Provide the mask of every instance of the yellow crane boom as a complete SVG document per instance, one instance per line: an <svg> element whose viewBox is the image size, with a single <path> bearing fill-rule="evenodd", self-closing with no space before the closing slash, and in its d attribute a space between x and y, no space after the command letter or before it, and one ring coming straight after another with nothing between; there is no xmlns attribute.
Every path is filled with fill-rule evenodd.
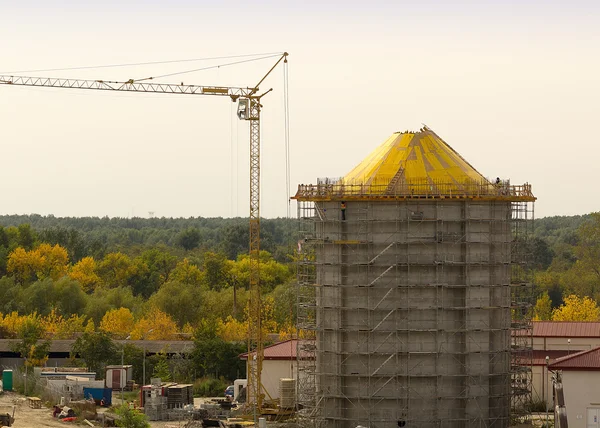
<svg viewBox="0 0 600 428"><path fill-rule="evenodd" d="M173 84L142 81L130 80L122 82L114 81L0 75L0 84L8 85L110 91L194 95L228 96L233 102L238 101L238 116L240 120L247 120L250 124L250 192L249 237L250 281L248 347L247 380L248 401L252 401L256 416L262 408L263 395L261 381L262 366L264 355L264 342L262 332L260 274L260 126L261 100L272 88L259 95L259 87L277 66L282 62L287 63L288 52L284 52L255 86L246 88L240 87Z"/></svg>

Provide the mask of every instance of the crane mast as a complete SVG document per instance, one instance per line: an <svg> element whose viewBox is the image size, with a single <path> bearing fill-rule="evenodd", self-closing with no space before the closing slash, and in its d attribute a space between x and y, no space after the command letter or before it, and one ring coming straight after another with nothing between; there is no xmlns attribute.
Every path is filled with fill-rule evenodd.
<svg viewBox="0 0 600 428"><path fill-rule="evenodd" d="M262 328L260 274L260 127L261 99L273 89L258 95L259 87L277 66L281 62L287 63L288 52L285 52L255 86L247 88L239 87L190 85L161 83L131 80L123 82L112 81L0 75L0 84L10 85L128 92L155 93L185 95L200 95L227 96L234 102L238 101L238 119L250 121L250 192L249 227L249 257L250 263L249 288L248 350L247 377L248 402L253 406L255 419L261 410L264 396L262 392L261 377L264 354L264 341Z"/></svg>

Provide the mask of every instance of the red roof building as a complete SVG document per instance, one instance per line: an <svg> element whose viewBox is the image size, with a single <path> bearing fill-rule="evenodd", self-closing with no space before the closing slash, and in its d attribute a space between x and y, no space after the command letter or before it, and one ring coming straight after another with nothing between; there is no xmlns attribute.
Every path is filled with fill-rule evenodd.
<svg viewBox="0 0 600 428"><path fill-rule="evenodd" d="M264 360L296 360L297 339L291 339L268 346L264 348ZM248 356L248 352L240 355L240 359L247 360Z"/></svg>
<svg viewBox="0 0 600 428"><path fill-rule="evenodd" d="M569 338L600 338L600 322L548 321L533 321L533 337L540 337Z"/></svg>
<svg viewBox="0 0 600 428"><path fill-rule="evenodd" d="M552 370L600 370L600 346L589 350L582 351L558 358L548 366Z"/></svg>

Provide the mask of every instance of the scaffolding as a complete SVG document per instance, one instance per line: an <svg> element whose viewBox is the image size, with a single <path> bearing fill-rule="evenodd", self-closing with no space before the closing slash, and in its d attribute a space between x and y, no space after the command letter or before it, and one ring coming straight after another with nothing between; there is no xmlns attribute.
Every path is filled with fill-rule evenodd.
<svg viewBox="0 0 600 428"><path fill-rule="evenodd" d="M508 427L511 418L526 418L531 395L532 331L531 323L532 287L527 267L527 240L532 229L533 203L530 186L511 186L502 191L488 186L477 195L445 197L441 194L423 196L413 193L397 195L353 192L353 198L347 198L335 184L325 183L314 187L301 185L297 194L300 237L298 244L298 306L297 395L300 425L313 428L398 427Z"/></svg>

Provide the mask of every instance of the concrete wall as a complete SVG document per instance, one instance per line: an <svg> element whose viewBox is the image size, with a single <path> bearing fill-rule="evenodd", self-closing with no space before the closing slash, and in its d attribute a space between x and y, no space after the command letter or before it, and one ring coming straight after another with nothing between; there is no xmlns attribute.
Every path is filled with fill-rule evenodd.
<svg viewBox="0 0 600 428"><path fill-rule="evenodd" d="M327 427L354 427L358 425L395 428L403 422L412 427L507 426L510 401L510 204L455 201L406 202L347 202L346 220L342 222L338 202L322 203L325 219L317 224L318 239L324 240L317 248L317 325L317 365L321 416Z"/></svg>
<svg viewBox="0 0 600 428"><path fill-rule="evenodd" d="M600 372L596 371L569 371L562 371L563 380L563 384L569 428L587 428L587 417L588 409L600 409ZM600 428L600 414L598 414L596 423L591 419L589 427Z"/></svg>

